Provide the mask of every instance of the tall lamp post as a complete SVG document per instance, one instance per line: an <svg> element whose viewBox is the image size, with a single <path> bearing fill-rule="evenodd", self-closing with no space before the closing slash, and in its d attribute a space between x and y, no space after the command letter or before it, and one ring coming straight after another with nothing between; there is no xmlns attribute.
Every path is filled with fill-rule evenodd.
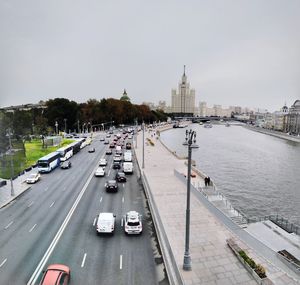
<svg viewBox="0 0 300 285"><path fill-rule="evenodd" d="M67 132L67 123L66 125L67 120L68 119L64 118L65 130L64 128L65 135Z"/></svg>
<svg viewBox="0 0 300 285"><path fill-rule="evenodd" d="M55 121L56 133L57 135L58 133L58 123L59 122Z"/></svg>
<svg viewBox="0 0 300 285"><path fill-rule="evenodd" d="M144 133L145 125L143 121L142 125L143 135L143 139L142 137L143 143L142 141L143 145L143 151L142 152L143 154L142 165L143 170L145 166L144 159L144 143L145 145L144 138Z"/></svg>
<svg viewBox="0 0 300 285"><path fill-rule="evenodd" d="M10 134L11 136L11 130L9 127L8 132L9 143L10 151L10 160L11 172L11 176L10 180L11 184L11 196L15 196L15 194L13 184L14 167L12 159L13 152L12 148L11 139Z"/></svg>
<svg viewBox="0 0 300 285"><path fill-rule="evenodd" d="M191 169L191 162L192 148L199 148L196 144L196 132L191 130L186 130L186 135L185 142L182 144L188 146L188 163L187 184L187 193L186 214L186 225L185 248L183 266L183 270L188 271L192 270L190 253L189 250L190 227L190 199Z"/></svg>

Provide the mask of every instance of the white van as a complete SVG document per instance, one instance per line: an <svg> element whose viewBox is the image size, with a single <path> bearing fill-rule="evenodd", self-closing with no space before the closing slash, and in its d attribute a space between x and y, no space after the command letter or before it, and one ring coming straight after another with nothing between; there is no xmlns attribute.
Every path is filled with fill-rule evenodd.
<svg viewBox="0 0 300 285"><path fill-rule="evenodd" d="M124 154L124 162L131 162L132 160L132 153L130 151L126 151Z"/></svg>
<svg viewBox="0 0 300 285"><path fill-rule="evenodd" d="M131 162L124 162L123 165L123 171L124 173L128 173L132 174L133 172L133 163Z"/></svg>
<svg viewBox="0 0 300 285"><path fill-rule="evenodd" d="M98 217L96 228L97 232L97 234L106 233L114 233L115 223L115 219L116 215L112 213L100 213Z"/></svg>

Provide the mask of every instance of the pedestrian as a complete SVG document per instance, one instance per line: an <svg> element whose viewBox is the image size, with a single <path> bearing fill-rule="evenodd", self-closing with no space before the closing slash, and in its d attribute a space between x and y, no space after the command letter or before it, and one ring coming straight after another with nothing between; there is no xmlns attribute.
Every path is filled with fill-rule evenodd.
<svg viewBox="0 0 300 285"><path fill-rule="evenodd" d="M207 186L207 177L204 178L205 186Z"/></svg>
<svg viewBox="0 0 300 285"><path fill-rule="evenodd" d="M207 186L211 185L210 184L210 177L208 175L207 180Z"/></svg>

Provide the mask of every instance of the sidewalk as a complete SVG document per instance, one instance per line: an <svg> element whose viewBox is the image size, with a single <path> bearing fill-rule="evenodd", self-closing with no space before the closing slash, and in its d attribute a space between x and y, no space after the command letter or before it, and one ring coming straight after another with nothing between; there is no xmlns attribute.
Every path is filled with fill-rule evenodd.
<svg viewBox="0 0 300 285"><path fill-rule="evenodd" d="M37 172L37 169L32 169L31 171L27 172L26 172L22 175L17 177L13 182L14 195L12 197L11 192L11 184L10 180L6 180L7 184L4 186L0 187L0 209L10 203L19 196L25 191L29 189L31 186L25 182L26 178L32 173Z"/></svg>
<svg viewBox="0 0 300 285"><path fill-rule="evenodd" d="M227 245L226 239L233 238L256 262L261 264L266 268L267 276L276 284L299 284L296 280L288 275L270 262L247 245L208 210L194 194L191 194L191 216L190 239L190 251L192 263L192 271L183 271L182 269L185 244L185 222L186 200L186 185L174 175L174 168L180 173L186 173L187 171L184 161L177 158L149 133L145 131L145 142L147 138L152 140L155 145L145 144L145 168L142 170L147 179L156 204L176 262L185 284L258 284L238 260ZM139 165L142 165L142 131L138 136L137 148L135 150ZM203 186L204 184L203 179L198 176L191 179L192 183ZM244 234L244 230L236 225L236 231L240 231Z"/></svg>

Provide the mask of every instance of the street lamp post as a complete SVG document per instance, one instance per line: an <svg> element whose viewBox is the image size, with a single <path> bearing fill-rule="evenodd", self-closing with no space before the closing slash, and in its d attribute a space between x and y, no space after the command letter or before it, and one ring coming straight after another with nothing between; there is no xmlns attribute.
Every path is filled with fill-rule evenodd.
<svg viewBox="0 0 300 285"><path fill-rule="evenodd" d="M144 138L144 133L145 125L143 121L142 125L143 133L143 140L142 138L143 142L143 152L142 152L143 154L142 165L143 170L145 166L144 159L144 143L145 145Z"/></svg>
<svg viewBox="0 0 300 285"><path fill-rule="evenodd" d="M9 127L8 132L9 143L10 151L10 158L11 174L10 180L11 184L11 196L15 196L14 188L13 186L13 182L14 168L12 158L12 147L10 133L11 133L11 129Z"/></svg>
<svg viewBox="0 0 300 285"><path fill-rule="evenodd" d="M64 128L65 135L67 132L67 125L66 124L67 120L68 119L64 118L65 130Z"/></svg>
<svg viewBox="0 0 300 285"><path fill-rule="evenodd" d="M79 119L77 122L78 131L78 135L80 133L79 124Z"/></svg>
<svg viewBox="0 0 300 285"><path fill-rule="evenodd" d="M58 133L58 123L59 122L55 121L56 133L57 135Z"/></svg>
<svg viewBox="0 0 300 285"><path fill-rule="evenodd" d="M192 148L197 148L199 147L195 144L196 142L196 132L191 130L190 131L186 130L186 135L185 142L182 144L188 146L188 163L187 184L187 193L186 214L186 229L185 244L185 248L183 266L183 270L188 271L192 270L190 253L189 250L190 227L190 199L191 169L191 162Z"/></svg>

